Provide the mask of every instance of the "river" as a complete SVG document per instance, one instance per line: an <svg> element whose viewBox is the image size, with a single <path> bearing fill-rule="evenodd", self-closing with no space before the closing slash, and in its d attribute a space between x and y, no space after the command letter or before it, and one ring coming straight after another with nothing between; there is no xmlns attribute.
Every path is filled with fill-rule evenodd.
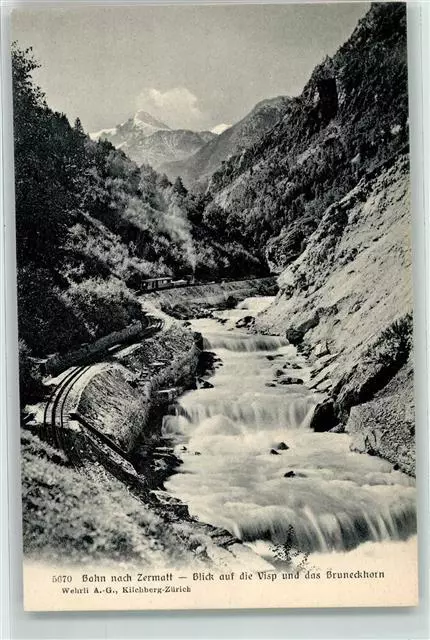
<svg viewBox="0 0 430 640"><path fill-rule="evenodd" d="M272 298L251 298L242 302L236 309L218 312L217 319L197 319L192 322L193 329L203 334L206 350L214 352L219 359L214 374L207 378L214 388L193 390L183 395L176 415L163 417L163 434L172 439L177 454L184 462L165 483L166 490L188 505L190 513L201 521L225 528L266 557L279 558L279 545L292 544L297 553L310 554L319 560L328 554L344 554L359 549L378 554L396 544L398 554L416 537L415 480L394 469L392 464L376 457L351 452L349 434L315 433L309 427L313 409L322 397L306 388L310 373L305 361L292 345L277 337L249 334L246 330L236 328L236 322L242 317L256 314L271 302ZM274 382L279 368L288 376L301 378L305 384L280 385Z"/></svg>

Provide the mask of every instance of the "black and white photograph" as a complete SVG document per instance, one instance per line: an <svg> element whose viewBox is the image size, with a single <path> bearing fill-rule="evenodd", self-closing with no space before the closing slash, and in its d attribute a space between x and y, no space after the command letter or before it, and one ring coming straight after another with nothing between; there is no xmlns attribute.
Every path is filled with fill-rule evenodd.
<svg viewBox="0 0 430 640"><path fill-rule="evenodd" d="M15 199L25 608L29 611L84 610L414 606L418 598L413 341L413 309L406 3L359 3L21 7L12 13L12 39Z"/></svg>

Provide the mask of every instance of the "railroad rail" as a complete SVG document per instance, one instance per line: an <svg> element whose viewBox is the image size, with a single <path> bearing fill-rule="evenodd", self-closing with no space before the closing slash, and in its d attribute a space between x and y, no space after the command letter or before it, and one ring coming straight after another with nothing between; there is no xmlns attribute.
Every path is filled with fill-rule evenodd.
<svg viewBox="0 0 430 640"><path fill-rule="evenodd" d="M69 414L67 403L73 388L81 377L91 369L95 362L79 364L71 367L53 390L50 395L45 406L41 433L41 437L53 446L60 450L64 451L74 466L78 466L80 461L80 455L70 443L65 440L64 436L66 424L69 418ZM161 330L164 324L164 320L148 315L149 323L140 336L140 340L148 337ZM110 357L116 352L123 348L124 344L118 344L108 350L108 356Z"/></svg>
<svg viewBox="0 0 430 640"><path fill-rule="evenodd" d="M74 452L64 445L63 431L65 422L65 408L67 400L73 387L76 383L91 367L91 365L85 366L76 366L72 368L55 388L51 394L45 407L44 414L42 432L42 437L56 448L65 452L75 465Z"/></svg>
<svg viewBox="0 0 430 640"><path fill-rule="evenodd" d="M52 445L64 452L73 467L85 473L82 454L82 447L85 442L85 450L89 453L88 448L108 471L126 484L131 494L145 505L152 501L152 509L167 521L176 522L180 516L190 523L193 519L189 515L187 506L181 503L172 504L170 497L167 503L163 496L168 497L164 490L154 490L149 487L144 477L139 475L131 464L131 456L120 448L115 442L92 426L69 405L69 399L75 384L95 365L93 363L71 367L57 385L50 395L45 406L41 436ZM224 529L194 521L195 530L210 537L214 544L225 549L241 541ZM144 337L148 337L161 329L164 323L163 319L152 317L150 324L145 330ZM79 431L68 428L69 419L79 423ZM109 352L120 350L124 345L115 345Z"/></svg>

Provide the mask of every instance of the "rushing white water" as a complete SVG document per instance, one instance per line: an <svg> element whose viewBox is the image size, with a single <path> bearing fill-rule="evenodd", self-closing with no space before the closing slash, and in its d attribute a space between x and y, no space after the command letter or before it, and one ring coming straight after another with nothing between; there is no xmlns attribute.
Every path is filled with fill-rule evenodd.
<svg viewBox="0 0 430 640"><path fill-rule="evenodd" d="M193 321L193 328L203 334L206 348L220 357L220 363L210 380L214 388L193 390L182 397L176 416L165 416L163 426L165 435L173 438L183 463L166 483L166 489L188 505L190 513L202 521L223 527L255 546L285 542L288 532L293 531L295 545L303 552L327 552L353 549L365 542L405 540L416 532L414 480L398 471L393 471L391 464L378 458L351 452L348 434L315 433L308 428L313 410L320 397L301 384L272 386L279 368L289 376L308 380L309 372L295 349L280 338L268 336L254 336L234 327L240 317L260 311L271 299L246 299L237 309L220 313L223 324L211 319Z"/></svg>

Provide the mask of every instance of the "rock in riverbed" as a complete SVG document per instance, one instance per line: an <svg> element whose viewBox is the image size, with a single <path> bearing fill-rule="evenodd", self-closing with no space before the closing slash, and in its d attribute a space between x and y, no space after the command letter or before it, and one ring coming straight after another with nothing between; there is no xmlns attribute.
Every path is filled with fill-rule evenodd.
<svg viewBox="0 0 430 640"><path fill-rule="evenodd" d="M330 430L338 424L338 421L335 414L335 407L333 399L329 398L318 404L315 409L310 424L310 428L317 432L325 432Z"/></svg>
<svg viewBox="0 0 430 640"><path fill-rule="evenodd" d="M304 381L300 378L291 377L287 376L283 376L278 379L279 384L284 385L300 385L304 384Z"/></svg>
<svg viewBox="0 0 430 640"><path fill-rule="evenodd" d="M208 381L202 378L197 378L197 388L202 389L210 389L214 388L214 385Z"/></svg>
<svg viewBox="0 0 430 640"><path fill-rule="evenodd" d="M248 327L254 323L255 319L253 316L248 315L236 321L236 327L239 328L244 328Z"/></svg>
<svg viewBox="0 0 430 640"><path fill-rule="evenodd" d="M283 369L293 369L298 370L296 369L301 369L300 365L296 364L298 363L294 363L286 362L288 363L284 364Z"/></svg>

